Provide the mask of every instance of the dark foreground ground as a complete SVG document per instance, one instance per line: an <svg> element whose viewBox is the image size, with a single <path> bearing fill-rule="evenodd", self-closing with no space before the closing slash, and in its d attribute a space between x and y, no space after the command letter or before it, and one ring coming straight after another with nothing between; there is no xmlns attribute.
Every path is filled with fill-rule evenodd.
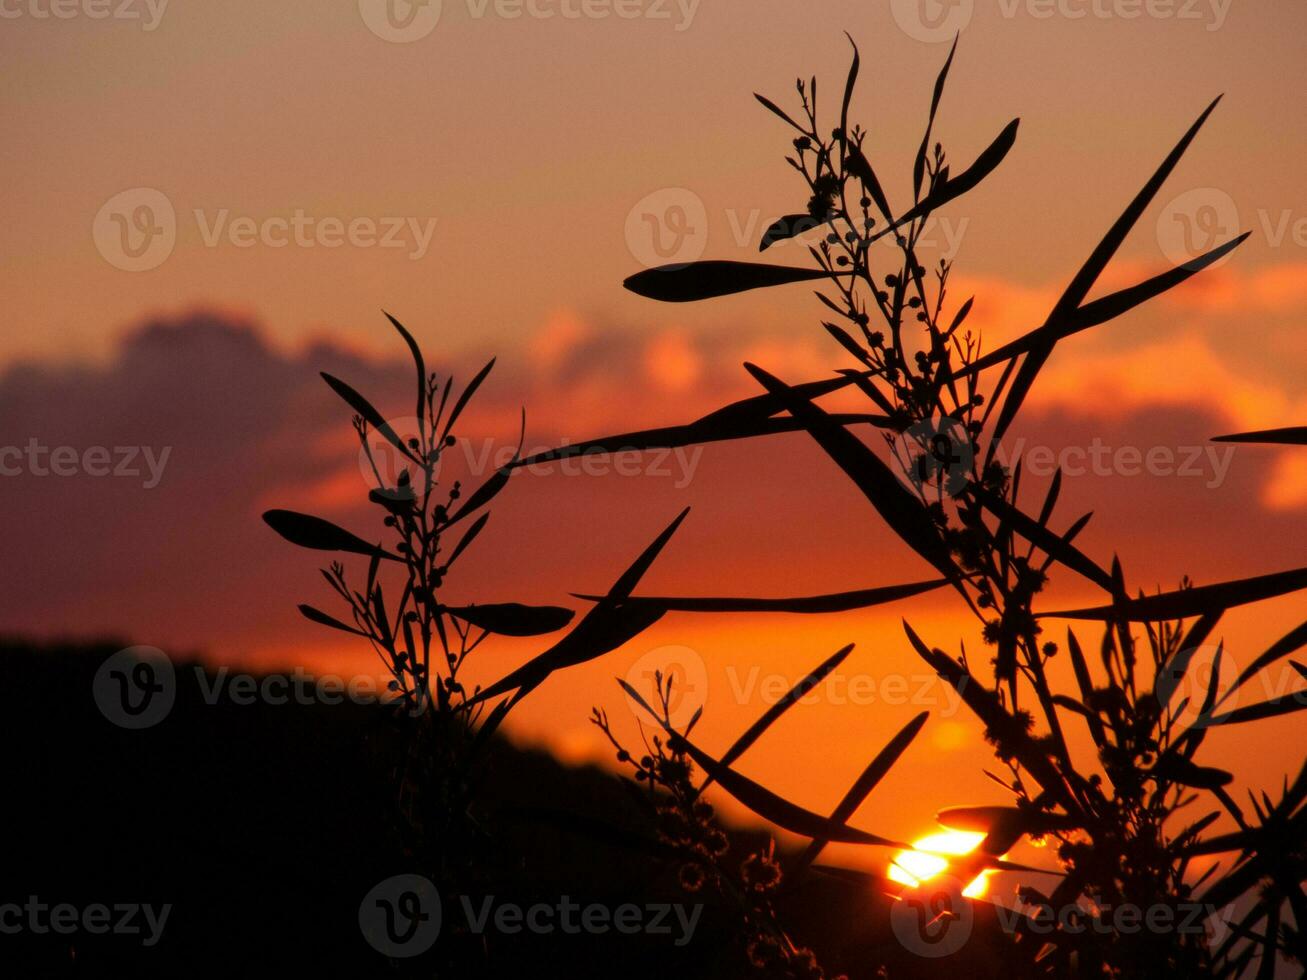
<svg viewBox="0 0 1307 980"><path fill-rule="evenodd" d="M382 710L364 705L206 703L194 673L179 666L176 704L162 722L139 731L110 724L91 695L95 670L123 644L36 647L11 640L0 645L0 751L4 775L0 799L0 977L413 976L413 961L390 960L366 942L359 919L364 897L387 877L421 870L406 862L389 823ZM499 869L472 907L545 904L557 910L564 896L578 907L636 905L649 923L651 903L706 904L688 942L674 912L666 914L666 933L506 932L491 926L483 936L451 939L465 919L462 900L443 895L441 942L462 941L479 977L731 977L748 975L722 909L707 893L687 897L677 886L676 869L651 856L596 840L582 829L597 822L647 836L648 822L618 779L594 768L566 768L546 755L498 743L492 750L485 789ZM818 950L829 973L868 978L883 964L892 978L936 976L1011 977L988 907L980 903L971 937L957 955L928 959L906 949L889 928L888 901L874 886L812 874L792 885L784 904L796 938ZM171 906L162 928L154 930L141 911L124 923L124 905ZM52 930L48 911L29 912L33 904L74 906L79 920ZM98 922L83 917L98 904L110 907L107 934Z"/></svg>

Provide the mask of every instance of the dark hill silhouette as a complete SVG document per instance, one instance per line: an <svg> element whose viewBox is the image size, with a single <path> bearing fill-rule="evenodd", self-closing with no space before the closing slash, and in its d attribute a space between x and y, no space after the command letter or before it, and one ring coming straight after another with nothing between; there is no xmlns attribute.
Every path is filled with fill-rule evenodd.
<svg viewBox="0 0 1307 980"><path fill-rule="evenodd" d="M411 870L386 819L390 788L382 761L388 730L382 709L366 705L206 703L190 664L178 664L177 700L167 718L151 728L131 732L107 722L92 699L92 679L103 660L126 644L116 642L36 644L12 638L0 644L0 711L5 738L5 821L10 845L0 883L0 905L35 897L48 904L138 903L173 906L157 945L146 948L138 936L6 934L2 944L8 977L117 977L270 975L379 977L405 974L366 944L357 923L360 899L384 877ZM684 896L673 865L615 842L621 836L648 838L646 819L621 780L594 767L572 767L497 737L488 759L482 799L494 822L495 866L484 871L484 892L502 900L619 904L703 900L706 907L691 942L678 948L669 936L493 934L493 958L469 975L649 976L719 977L739 975L745 964L712 895ZM831 972L872 977L883 963L895 978L935 975L942 963L911 955L886 930L888 900L869 884L810 876L783 901L797 937L825 950ZM977 930L965 951L967 976L999 976L992 927L981 904ZM742 830L734 846L756 848L766 834ZM460 914L446 898L443 943Z"/></svg>

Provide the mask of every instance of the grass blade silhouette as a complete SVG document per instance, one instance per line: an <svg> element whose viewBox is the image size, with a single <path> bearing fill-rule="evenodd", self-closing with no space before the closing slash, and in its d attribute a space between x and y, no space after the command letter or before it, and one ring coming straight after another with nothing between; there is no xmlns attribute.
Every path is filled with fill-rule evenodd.
<svg viewBox="0 0 1307 980"><path fill-rule="evenodd" d="M889 772L919 733L929 716L929 711L923 711L916 716L895 735L868 765L832 812L830 820L838 824L845 824L861 805L884 776ZM813 863L830 840L817 838L812 840L795 862L793 871L801 871Z"/></svg>
<svg viewBox="0 0 1307 980"><path fill-rule="evenodd" d="M742 597L737 598L632 596L627 603L632 605L645 604L670 612L733 613L756 612L815 614L843 612L897 601L927 592L948 584L943 578L924 582L820 595L789 598L764 598ZM576 598L594 601L602 597L576 593Z"/></svg>
<svg viewBox="0 0 1307 980"><path fill-rule="evenodd" d="M1014 419L1034 380L1056 344L1056 334L1081 306L1088 294L1124 240L1158 192L1220 101L1219 96L1204 111L1189 129L1110 229L1069 285L1051 312L1046 325L1052 325L1048 335L1030 350L1016 374L999 415L992 437L991 447L996 446Z"/></svg>

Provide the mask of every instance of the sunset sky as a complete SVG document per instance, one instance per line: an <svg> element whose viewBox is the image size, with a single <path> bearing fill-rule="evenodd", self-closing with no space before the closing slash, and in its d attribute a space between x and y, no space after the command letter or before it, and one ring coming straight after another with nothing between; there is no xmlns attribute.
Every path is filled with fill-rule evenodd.
<svg viewBox="0 0 1307 980"><path fill-rule="evenodd" d="M343 673L373 670L375 658L298 618L295 602L326 602L314 557L279 541L258 519L271 506L308 510L361 530L374 522L345 409L316 377L320 369L347 378L385 410L406 415L411 368L381 309L399 316L425 346L434 370L466 379L492 354L499 363L468 418L464 463L512 442L525 405L528 448L689 419L758 390L739 366L753 360L787 381L809 380L848 364L820 327L821 308L803 286L674 307L626 293L620 281L659 256L653 237L682 244L674 258L749 258L772 218L804 208L803 188L783 162L790 137L750 94L792 105L795 75L816 75L830 126L849 57L846 29L862 47L862 85L853 107L892 199L903 200L932 85L955 28L962 38L937 130L957 164L971 160L1013 116L1023 119L1016 148L989 181L945 211L936 246L957 260L951 307L971 295L990 348L1038 324L1116 215L1211 98L1226 97L1104 279L1119 288L1247 229L1253 235L1232 260L1144 310L1059 346L1011 439L1013 451L1165 451L1169 472L1067 475L1060 526L1094 509L1084 548L1105 563L1118 552L1132 588L1172 588L1185 573L1200 583L1307 565L1307 454L1208 443L1217 433L1307 423L1307 122L1302 103L1307 7L1236 0L1000 0L973 4L687 0L436 0L406 29L390 26L383 2L118 3L136 18L94 16L98 3L0 0L0 49L8 84L0 105L6 219L0 227L0 282L8 327L0 335L0 447L24 450L1 459L7 569L0 631L41 636L113 636L248 669L297 665ZM603 590L684 505L693 511L641 588L657 594L799 595L919 580L931 570L884 529L851 484L803 437L696 449L633 472L519 474L450 589L462 599L572 603L567 593ZM837 687L791 715L744 759L744 771L815 810L830 810L873 753L916 712L930 708L933 722L856 821L883 835L915 837L943 805L1002 801L977 727L916 661L898 623L904 615L934 645L981 650L977 630L941 592L868 613L821 618L672 616L609 658L548 682L515 715L509 731L579 761L606 753L586 719L592 703L624 712L614 677L635 675L655 650L703 667L704 746L719 751L767 706L768 677L791 683L848 641L859 645L843 669L862 695ZM1255 786L1270 786L1295 764L1292 719L1214 737L1213 762L1238 756ZM1307 614L1301 595L1228 617L1222 634L1233 662L1244 665ZM92 476L90 448L134 447L135 475ZM492 681L538 647L485 647L476 679ZM30 444L76 449L75 474L62 476L28 462ZM1060 605L1094 598L1063 575L1052 585ZM772 261L805 263L800 247L783 245ZM137 256L141 227L158 231Z"/></svg>

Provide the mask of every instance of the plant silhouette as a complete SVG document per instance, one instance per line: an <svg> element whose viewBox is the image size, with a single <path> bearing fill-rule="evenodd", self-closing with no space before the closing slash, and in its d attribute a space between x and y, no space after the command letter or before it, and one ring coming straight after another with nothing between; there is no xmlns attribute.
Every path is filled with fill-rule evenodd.
<svg viewBox="0 0 1307 980"><path fill-rule="evenodd" d="M1075 544L1091 515L1059 521L1060 469L1039 499L1022 499L1022 468L1001 466L996 453L1059 342L1130 313L1223 258L1248 238L1243 234L1180 266L1092 301L1089 293L1217 106L1214 100L1180 138L1078 270L1042 324L992 352L967 325L972 299L954 307L948 292L951 261L928 266L920 254L925 225L938 210L976 187L1000 165L1017 140L1015 119L968 165L956 167L935 134L936 117L957 47L956 41L934 87L923 138L913 157L909 206L893 206L867 153L867 132L849 118L860 66L856 44L833 131L819 125L816 79L796 82L800 111L792 115L762 95L756 99L794 133L787 163L803 180L806 206L767 227L758 249L816 232L811 268L713 260L657 267L628 277L625 287L652 300L685 303L795 283L823 283L817 298L833 318L822 325L854 363L829 378L793 384L754 364L744 365L763 392L684 425L593 439L519 461L518 465L584 453L674 447L805 431L865 497L875 512L939 577L916 584L797 599L630 597L651 610L830 612L888 601L946 586L976 619L989 664L933 647L905 622L906 641L975 713L1007 776L990 775L1013 795L1012 806L946 808L940 823L986 835L978 853L952 862L951 874L964 882L985 868L1020 870L1002 858L1022 837L1051 843L1060 882L1048 895L1025 888L1026 913L1016 926L1012 966L1037 974L1140 977L1273 975L1278 955L1307 964L1303 940L1307 766L1279 794L1252 796L1250 816L1227 791L1233 774L1194 761L1209 730L1290 714L1307 706L1297 695L1222 711L1219 643L1214 674L1192 722L1173 697L1199 649L1215 634L1225 610L1307 589L1307 568L1198 587L1182 578L1178 589L1148 595L1129 586L1119 560L1102 565ZM836 815L821 818L745 779L729 765L744 747L715 761L689 742L687 732L669 732L676 747L730 794L776 825L821 842L891 843L845 825L870 786L859 785ZM1218 907L1241 899L1239 918L1222 942L1191 930L1124 930L1086 910L1126 905L1175 911L1186 901ZM1052 575L1072 575L1102 593L1101 605L1073 610L1044 610L1041 596ZM1264 652L1233 684L1236 689L1272 666L1307 676L1304 664L1284 661L1307 643L1306 623ZM846 388L866 396L867 414L832 414L818 400ZM1093 668L1074 629L1053 630L1057 620L1100 624ZM1225 437L1229 441L1305 444L1300 428ZM1071 659L1076 687L1055 691L1047 665L1059 654ZM1065 731L1084 725L1096 755L1076 758ZM1194 875L1193 861L1218 855L1229 863ZM894 250L888 270L871 249L884 239ZM873 432L887 445L888 464L862 436ZM1181 811L1200 801L1213 808L1190 822ZM1222 815L1238 829L1204 837ZM761 718L753 739L776 718Z"/></svg>
<svg viewBox="0 0 1307 980"><path fill-rule="evenodd" d="M468 659L490 636L535 637L559 632L573 622L573 609L509 602L454 603L447 600L449 575L461 556L478 540L490 517L488 506L508 485L511 469L499 468L468 494L457 479L446 486L439 477L443 455L457 444L457 424L494 367L493 358L456 394L453 379L428 372L420 346L397 319L388 317L410 350L416 372L414 434L404 434L348 383L323 372L323 380L354 411L353 426L374 485L366 496L381 516L382 538L374 543L321 518L289 510L269 510L263 518L279 535L302 548L353 554L368 560L360 585L337 560L321 572L349 615L343 619L304 603L298 609L309 621L359 638L374 648L390 678L391 706L400 746L394 769L398 823L404 850L442 889L463 890L476 878L494 842L486 839L476 798L477 770L489 741L511 709L553 672L593 659L621 645L659 618L659 610L624 602L685 517L684 511L665 529L585 616L546 651L491 688L467 690L459 676ZM519 459L526 426L524 413L515 461ZM487 698L510 694L487 712Z"/></svg>

